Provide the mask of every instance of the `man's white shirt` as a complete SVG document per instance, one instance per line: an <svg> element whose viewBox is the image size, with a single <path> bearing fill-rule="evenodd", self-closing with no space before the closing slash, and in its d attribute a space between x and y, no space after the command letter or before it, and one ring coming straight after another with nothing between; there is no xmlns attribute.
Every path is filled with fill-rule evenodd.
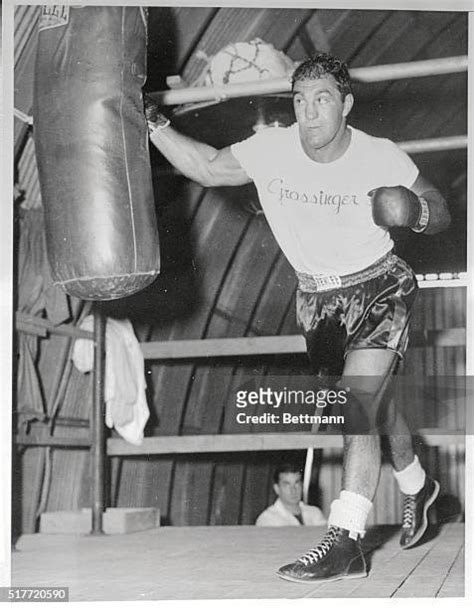
<svg viewBox="0 0 474 608"><path fill-rule="evenodd" d="M262 512L258 517L255 526L297 526L301 525L297 518L286 508L279 497L273 504ZM304 525L311 526L322 526L327 524L326 520L321 510L317 507L305 504L301 500L299 504Z"/></svg>

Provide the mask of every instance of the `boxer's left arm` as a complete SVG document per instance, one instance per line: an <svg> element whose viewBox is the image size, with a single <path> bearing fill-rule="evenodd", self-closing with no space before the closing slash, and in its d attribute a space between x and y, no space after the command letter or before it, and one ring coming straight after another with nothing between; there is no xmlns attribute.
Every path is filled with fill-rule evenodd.
<svg viewBox="0 0 474 608"><path fill-rule="evenodd" d="M419 197L424 198L428 205L429 209L429 217L427 227L423 232L426 234L434 234L447 229L451 222L451 218L447 203L441 192L437 189L426 179L420 175L410 189Z"/></svg>
<svg viewBox="0 0 474 608"><path fill-rule="evenodd" d="M385 187L376 188L368 193L372 200L372 211L374 222L378 225L388 227L408 227L417 232L421 232L425 234L434 234L446 229L450 223L450 215L447 204L442 194L420 174L410 189L403 186Z"/></svg>

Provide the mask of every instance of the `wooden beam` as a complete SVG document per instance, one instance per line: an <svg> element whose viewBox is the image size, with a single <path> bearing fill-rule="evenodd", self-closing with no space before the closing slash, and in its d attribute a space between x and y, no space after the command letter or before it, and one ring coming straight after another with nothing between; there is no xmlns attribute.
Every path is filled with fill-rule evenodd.
<svg viewBox="0 0 474 608"><path fill-rule="evenodd" d="M432 279L428 278L420 279L418 277L418 285L420 289L429 289L450 288L450 289L462 287L463 288L467 288L467 278L440 278ZM429 273L425 276L429 277Z"/></svg>
<svg viewBox="0 0 474 608"><path fill-rule="evenodd" d="M215 86L190 87L182 89L174 89L154 92L149 95L161 105L179 105L187 103L195 103L207 101L222 101L226 99L238 97L282 93L287 93L291 91L290 74L288 77ZM437 75L467 71L468 63L468 56L456 56L450 57L375 66L367 66L350 69L350 75L355 81L364 82L375 82Z"/></svg>
<svg viewBox="0 0 474 608"><path fill-rule="evenodd" d="M107 456L136 456L152 454L158 455L171 454L185 454L291 450L304 450L311 447L320 449L329 448L342 448L342 437L336 434L286 433L253 433L247 434L200 435L146 437L141 446L133 445L120 438L108 438L107 443ZM89 449L92 445L89 437L82 438L76 437L59 437L46 435L38 436L18 434L13 438L16 445L27 447L45 447L79 449ZM461 431L441 434L438 429L420 429L416 434L421 436L425 444L429 446L438 446L461 445L465 444L465 434Z"/></svg>
<svg viewBox="0 0 474 608"><path fill-rule="evenodd" d="M452 329L438 330L428 330L428 335L427 344L438 347L455 346L466 346L466 328L450 328Z"/></svg>
<svg viewBox="0 0 474 608"><path fill-rule="evenodd" d="M171 454L216 453L258 451L303 450L311 447L316 448L342 448L342 437L336 434L286 433L254 433L246 434L198 435L146 437L141 446L133 445L120 438L110 438L107 442L107 456L136 456L153 454L158 455ZM465 444L465 434L461 431L452 431L452 434L441 434L439 429L420 429L416 434L421 436L426 444L432 446L443 446Z"/></svg>
<svg viewBox="0 0 474 608"><path fill-rule="evenodd" d="M15 328L17 332L25 333L31 335L35 335L44 338L48 337L48 331L46 328L37 326L36 324L26 323L17 319L16 323Z"/></svg>
<svg viewBox="0 0 474 608"><path fill-rule="evenodd" d="M444 137L405 141L398 144L403 150L409 154L444 151L451 150L462 149L467 148L468 143L468 139L467 135L460 135L456 136L448 136Z"/></svg>
<svg viewBox="0 0 474 608"><path fill-rule="evenodd" d="M350 69L350 75L354 80L367 83L410 78L415 78L463 72L467 71L468 67L468 57L467 56L456 56L390 64L384 64L376 66L366 66Z"/></svg>
<svg viewBox="0 0 474 608"><path fill-rule="evenodd" d="M442 330L430 330L411 332L410 335L410 346L432 346L437 347L460 346L466 346L466 328L449 328Z"/></svg>
<svg viewBox="0 0 474 608"><path fill-rule="evenodd" d="M107 440L107 456L113 456L159 454L182 454L226 452L240 452L297 449L305 450L309 447L342 447L342 438L338 435L290 434L257 433L251 434L200 435L149 437L145 438L141 446L135 446L121 439L115 438Z"/></svg>
<svg viewBox="0 0 474 608"><path fill-rule="evenodd" d="M55 325L50 321L46 319L20 312L16 312L15 317L16 328L20 331L25 331L29 334L28 328L38 328L38 335L45 336L49 333L76 338L91 339L94 337L93 332L83 330L75 326L63 324Z"/></svg>
<svg viewBox="0 0 474 608"><path fill-rule="evenodd" d="M303 337L299 335L286 336L250 337L195 340L181 340L148 342L140 344L145 359L171 359L205 357L212 357L296 353L306 353L305 341Z"/></svg>
<svg viewBox="0 0 474 608"><path fill-rule="evenodd" d="M14 438L14 443L26 447L39 447L70 448L85 448L89 449L91 446L91 442L90 438L68 437L61 437L51 436L44 434L40 436L35 436L23 434L17 434Z"/></svg>
<svg viewBox="0 0 474 608"><path fill-rule="evenodd" d="M306 345L303 336L299 335L250 337L195 340L180 340L145 342L140 344L145 359L172 359L261 355L306 353ZM466 342L466 328L451 328L442 330L413 331L410 335L410 345L415 346L464 346Z"/></svg>

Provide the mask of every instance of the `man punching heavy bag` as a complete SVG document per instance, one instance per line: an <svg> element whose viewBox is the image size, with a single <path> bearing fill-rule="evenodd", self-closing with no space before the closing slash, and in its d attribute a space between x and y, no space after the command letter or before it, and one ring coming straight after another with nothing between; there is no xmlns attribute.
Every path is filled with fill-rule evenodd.
<svg viewBox="0 0 474 608"><path fill-rule="evenodd" d="M47 249L54 280L68 293L82 299L109 300L136 293L153 281L159 271L159 248L153 197L146 122L143 111L142 88L146 79L146 12L138 7L75 7L43 6L40 18L34 92L34 136L42 199L44 208Z"/></svg>

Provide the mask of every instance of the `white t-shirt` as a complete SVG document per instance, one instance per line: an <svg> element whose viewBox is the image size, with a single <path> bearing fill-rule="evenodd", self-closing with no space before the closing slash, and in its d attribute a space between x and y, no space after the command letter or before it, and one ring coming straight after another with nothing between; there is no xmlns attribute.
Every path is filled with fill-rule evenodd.
<svg viewBox="0 0 474 608"><path fill-rule="evenodd" d="M345 153L335 161L327 163L315 162L306 155L300 142L298 123L286 128L279 127L263 129L244 141L231 145L231 151L256 186L264 213L278 243L295 270L314 275L344 275L359 271L369 266L393 248L393 242L387 229L378 226L373 222L368 192L376 187L401 185L410 188L418 177L418 169L409 156L390 140L371 136L351 126L351 141Z"/></svg>
<svg viewBox="0 0 474 608"><path fill-rule="evenodd" d="M273 504L262 512L258 517L255 526L297 526L301 525L297 518L285 507L282 501L278 498ZM299 505L301 512L304 525L309 526L321 526L326 525L327 521L322 512L318 507L306 504L301 501Z"/></svg>

